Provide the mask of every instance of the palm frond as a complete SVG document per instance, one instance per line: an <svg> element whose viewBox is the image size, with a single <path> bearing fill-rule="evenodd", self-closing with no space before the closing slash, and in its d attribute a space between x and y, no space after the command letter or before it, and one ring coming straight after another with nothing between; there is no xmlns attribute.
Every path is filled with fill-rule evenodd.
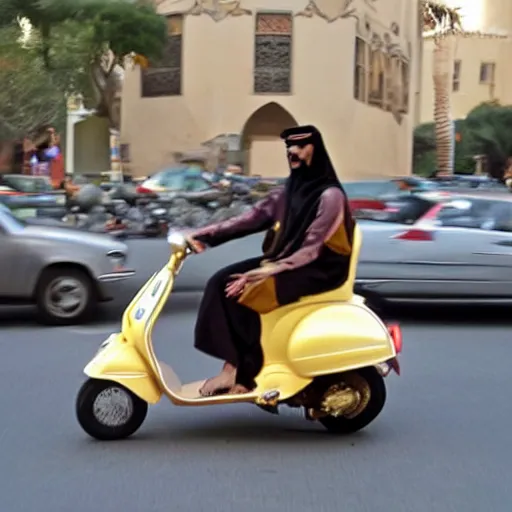
<svg viewBox="0 0 512 512"><path fill-rule="evenodd" d="M453 8L449 7L441 1L427 0L422 0L420 5L421 5L424 32L431 32L435 34L449 34L461 32L463 31L461 19L459 12L460 8Z"/></svg>

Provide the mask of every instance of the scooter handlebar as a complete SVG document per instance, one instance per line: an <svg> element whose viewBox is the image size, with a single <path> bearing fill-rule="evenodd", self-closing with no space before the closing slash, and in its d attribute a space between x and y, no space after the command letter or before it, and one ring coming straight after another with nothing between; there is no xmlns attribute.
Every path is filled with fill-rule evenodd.
<svg viewBox="0 0 512 512"><path fill-rule="evenodd" d="M198 253L202 252L203 248L201 243L192 239L183 233L177 232L170 232L168 235L167 240L173 252L178 253L178 252L183 253L187 256L193 253Z"/></svg>

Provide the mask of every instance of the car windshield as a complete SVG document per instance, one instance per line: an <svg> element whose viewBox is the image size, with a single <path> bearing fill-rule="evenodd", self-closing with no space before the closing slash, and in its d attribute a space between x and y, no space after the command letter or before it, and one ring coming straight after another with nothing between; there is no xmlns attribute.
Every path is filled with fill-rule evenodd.
<svg viewBox="0 0 512 512"><path fill-rule="evenodd" d="M180 167L173 167L159 172L151 177L148 182L168 189L181 190L185 188L185 183L187 179L196 178L200 178L204 172L199 167L193 166L182 166Z"/></svg>
<svg viewBox="0 0 512 512"><path fill-rule="evenodd" d="M375 198L385 194L396 193L398 188L396 184L391 181L368 181L366 182L353 182L343 183L343 186L349 198Z"/></svg>
<svg viewBox="0 0 512 512"><path fill-rule="evenodd" d="M462 228L479 229L510 232L512 229L512 203L505 201L498 201L486 199L481 199L460 197L448 202L435 218L441 227Z"/></svg>
<svg viewBox="0 0 512 512"><path fill-rule="evenodd" d="M25 222L17 218L12 214L11 210L4 205L0 203L0 225L10 232L18 232L22 230L26 224Z"/></svg>

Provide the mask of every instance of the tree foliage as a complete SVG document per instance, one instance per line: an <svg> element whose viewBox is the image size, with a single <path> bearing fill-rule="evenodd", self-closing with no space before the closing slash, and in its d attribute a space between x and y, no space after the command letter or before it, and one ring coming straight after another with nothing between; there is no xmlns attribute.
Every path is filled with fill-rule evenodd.
<svg viewBox="0 0 512 512"><path fill-rule="evenodd" d="M64 90L56 75L45 71L43 62L38 54L28 47L23 47L19 41L21 30L18 24L0 28L0 140L13 140L28 136L42 125L51 124L62 128L66 113Z"/></svg>
<svg viewBox="0 0 512 512"><path fill-rule="evenodd" d="M65 92L82 94L97 108L99 115L107 116L114 127L119 126L119 98L124 76L124 65L128 55L143 55L150 60L159 58L166 43L167 29L165 19L157 14L152 3L144 1L124 0L0 0L0 23L12 26L18 19L27 19L33 28L29 48L40 61L37 65L41 71L59 82Z"/></svg>
<svg viewBox="0 0 512 512"><path fill-rule="evenodd" d="M455 122L455 129L457 136L455 151L455 162L454 169L456 173L472 173L475 168L474 157L478 155L485 156L488 171L493 177L501 178L507 163L508 158L512 156L512 106L502 106L495 102L489 102L477 106L468 114L466 118ZM415 172L424 175L430 175L435 169L435 146L429 148L428 144L434 140L434 123L427 123L417 127L414 136L415 156L414 160Z"/></svg>

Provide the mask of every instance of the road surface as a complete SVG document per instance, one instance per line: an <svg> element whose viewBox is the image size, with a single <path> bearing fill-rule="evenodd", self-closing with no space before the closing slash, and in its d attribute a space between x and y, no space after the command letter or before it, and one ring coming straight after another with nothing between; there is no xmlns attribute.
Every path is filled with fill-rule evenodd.
<svg viewBox="0 0 512 512"><path fill-rule="evenodd" d="M510 323L498 318L482 321L477 315L440 319L432 313L404 318L403 376L388 378L388 401L382 415L365 431L342 439L327 434L321 426L305 421L297 411L287 410L275 417L249 405L202 408L175 408L165 401L151 408L145 423L137 435L126 441L105 444L91 440L80 429L74 417L74 397L83 380L82 369L107 334L118 327L117 318L135 282L121 299L103 309L93 324L79 327L45 328L34 324L29 310L3 310L0 314L0 404L1 408L0 439L0 512L273 512L385 512L509 512L512 495L510 480L510 431L512 407L508 398L512 352ZM173 365L184 380L204 378L218 371L219 364L195 352L192 347L193 324L200 293L184 292L173 295L154 333L159 356ZM218 265L245 255L212 253L198 257L180 277L182 289L193 288ZM133 258L145 257L147 275L160 258L156 243Z"/></svg>

